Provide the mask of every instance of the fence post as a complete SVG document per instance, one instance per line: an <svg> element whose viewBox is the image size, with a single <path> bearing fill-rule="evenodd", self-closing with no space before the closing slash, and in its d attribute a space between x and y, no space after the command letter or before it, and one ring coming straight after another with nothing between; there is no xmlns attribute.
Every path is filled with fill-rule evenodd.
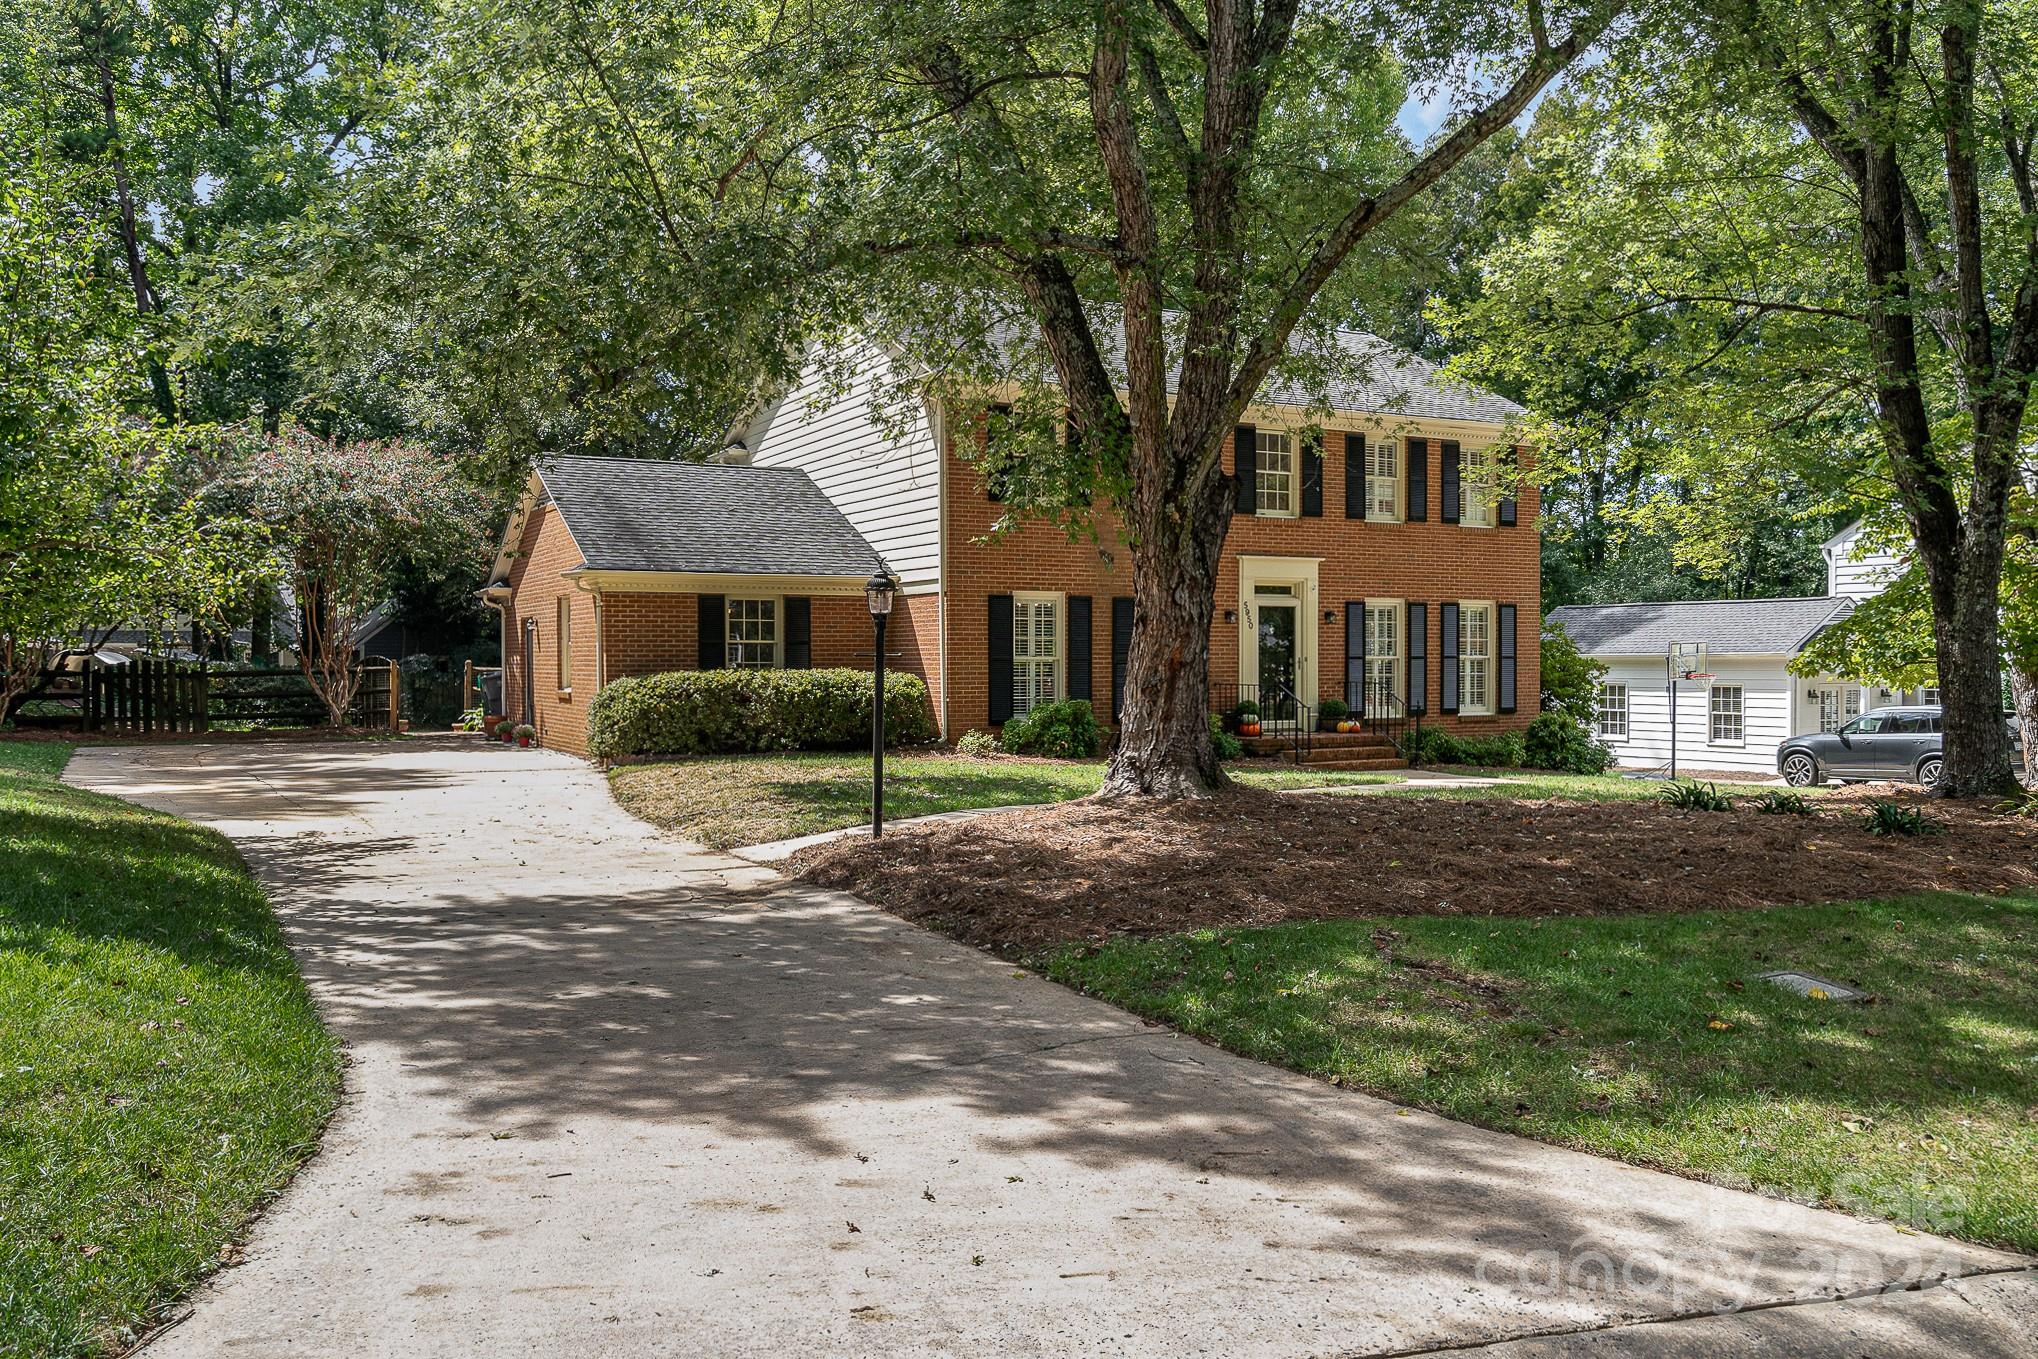
<svg viewBox="0 0 2038 1359"><path fill-rule="evenodd" d="M397 660L391 658L388 662L389 687L388 708L388 719L390 732L394 733L400 730L401 673Z"/></svg>
<svg viewBox="0 0 2038 1359"><path fill-rule="evenodd" d="M462 698L461 709L463 714L474 708L474 663L470 657L463 664Z"/></svg>

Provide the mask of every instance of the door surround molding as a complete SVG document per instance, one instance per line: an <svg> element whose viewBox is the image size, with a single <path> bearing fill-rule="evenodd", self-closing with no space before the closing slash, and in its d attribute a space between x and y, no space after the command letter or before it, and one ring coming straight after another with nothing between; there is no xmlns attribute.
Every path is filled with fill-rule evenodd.
<svg viewBox="0 0 2038 1359"><path fill-rule="evenodd" d="M1297 696L1304 705L1313 709L1317 704L1322 608L1319 585L1320 558L1241 555L1238 559L1238 653L1237 680L1241 685L1256 686L1258 678L1258 645L1254 602L1259 584L1294 586L1297 605Z"/></svg>

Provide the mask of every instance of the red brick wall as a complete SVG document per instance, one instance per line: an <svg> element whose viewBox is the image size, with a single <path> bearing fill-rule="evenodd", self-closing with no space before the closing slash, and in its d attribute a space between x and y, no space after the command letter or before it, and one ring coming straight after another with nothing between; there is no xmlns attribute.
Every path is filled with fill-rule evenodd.
<svg viewBox="0 0 2038 1359"><path fill-rule="evenodd" d="M535 721L542 744L576 752L585 751L586 705L596 689L596 601L593 595L580 591L560 574L583 561L556 509L548 504L536 507L527 520L507 582L512 590L505 662L506 701L510 714L523 720L523 638L526 619L536 619ZM557 601L563 596L571 598L570 686L563 690L557 685L558 642Z"/></svg>
<svg viewBox="0 0 2038 1359"><path fill-rule="evenodd" d="M1539 684L1540 568L1535 487L1520 488L1516 527L1474 528L1438 522L1441 481L1439 435L1430 437L1427 523L1374 524L1345 520L1344 434L1334 428L1325 434L1322 518L1279 519L1240 515L1232 518L1220 567L1209 657L1214 696L1239 679L1239 628L1223 616L1238 605L1240 555L1320 558L1316 666L1319 698L1344 695L1345 603L1369 598L1428 603L1428 722L1472 734L1523 727L1536 715ZM1018 591L1049 591L1092 596L1092 696L1100 722L1111 718L1111 596L1130 594L1130 556L1107 509L1097 543L1072 543L1060 528L1027 522L995 542L983 542L1001 511L984 497L980 475L951 449L947 456L946 591L951 739L967 729L988 727L988 595ZM1517 712L1509 715L1450 717L1437 714L1441 656L1439 603L1468 599L1517 605Z"/></svg>

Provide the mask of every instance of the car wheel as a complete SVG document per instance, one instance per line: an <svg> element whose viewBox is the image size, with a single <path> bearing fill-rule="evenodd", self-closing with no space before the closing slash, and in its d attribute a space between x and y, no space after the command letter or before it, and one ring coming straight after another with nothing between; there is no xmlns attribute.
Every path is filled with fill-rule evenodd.
<svg viewBox="0 0 2038 1359"><path fill-rule="evenodd" d="M1937 787L1943 775L1943 759L1938 756L1932 756L1921 762L1917 769L1917 780L1927 790Z"/></svg>
<svg viewBox="0 0 2038 1359"><path fill-rule="evenodd" d="M1816 760L1807 754L1795 753L1785 758L1782 771L1786 783L1793 787L1800 788L1815 785L1821 781Z"/></svg>

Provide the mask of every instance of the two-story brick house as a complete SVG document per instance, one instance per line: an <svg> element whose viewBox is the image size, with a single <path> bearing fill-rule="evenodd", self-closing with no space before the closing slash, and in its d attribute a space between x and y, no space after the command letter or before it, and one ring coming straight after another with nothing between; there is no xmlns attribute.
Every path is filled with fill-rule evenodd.
<svg viewBox="0 0 2038 1359"><path fill-rule="evenodd" d="M903 421L881 401L895 386L887 355L873 347L857 352L847 384L814 366L796 387L743 422L716 465L562 457L534 474L503 543L488 596L504 613L507 692L553 747L584 751L585 703L602 684L624 675L716 665L869 665L870 627L859 589L879 560L901 583L887 650L927 682L943 736L991 728L1045 700L1084 698L1112 725L1131 632L1130 562L1109 507L1094 508L1094 542L1039 521L991 534L1004 511L971 454L987 435L984 406L952 411L930 395ZM1210 654L1213 711L1246 696L1261 700L1270 726L1333 697L1376 712L1421 710L1425 722L1470 732L1525 726L1537 707L1540 600L1535 488L1501 475L1521 451L1505 441L1518 408L1499 397L1440 382L1429 364L1360 334L1340 338L1371 359L1365 380L1333 386L1328 416L1302 392L1270 387L1229 441L1224 470L1242 475L1221 564Z"/></svg>

